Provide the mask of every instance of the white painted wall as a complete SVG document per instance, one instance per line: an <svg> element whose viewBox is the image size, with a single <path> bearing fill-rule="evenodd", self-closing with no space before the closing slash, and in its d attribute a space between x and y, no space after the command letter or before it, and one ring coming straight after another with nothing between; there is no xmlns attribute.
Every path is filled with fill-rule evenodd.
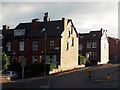
<svg viewBox="0 0 120 90"><path fill-rule="evenodd" d="M65 19L64 22L64 32L62 33L61 44L61 63L60 68L63 70L71 69L75 67L77 67L78 63L78 37L76 37L76 34L74 30L73 29L73 34L70 34L70 37L68 38L69 33L68 28L70 28L71 24L72 23L67 24L67 19ZM65 50L67 49L67 42L69 42L69 50ZM72 38L74 38L74 46L72 46Z"/></svg>
<svg viewBox="0 0 120 90"><path fill-rule="evenodd" d="M108 62L109 60L109 45L107 37L107 32L105 31L103 31L103 34L101 38L101 61L97 63L100 64L104 64Z"/></svg>

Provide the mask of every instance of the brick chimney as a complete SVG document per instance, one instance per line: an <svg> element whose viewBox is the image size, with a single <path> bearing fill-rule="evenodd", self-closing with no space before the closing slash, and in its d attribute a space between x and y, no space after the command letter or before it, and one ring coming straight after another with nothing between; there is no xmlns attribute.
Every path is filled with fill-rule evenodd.
<svg viewBox="0 0 120 90"><path fill-rule="evenodd" d="M39 24L37 23L40 22L40 19L36 18L32 20L32 30L36 30Z"/></svg>
<svg viewBox="0 0 120 90"><path fill-rule="evenodd" d="M50 18L48 16L48 12L47 12L43 15L45 15L44 18L44 22L50 21Z"/></svg>
<svg viewBox="0 0 120 90"><path fill-rule="evenodd" d="M5 25L3 25L3 30L8 30L9 28L9 26Z"/></svg>

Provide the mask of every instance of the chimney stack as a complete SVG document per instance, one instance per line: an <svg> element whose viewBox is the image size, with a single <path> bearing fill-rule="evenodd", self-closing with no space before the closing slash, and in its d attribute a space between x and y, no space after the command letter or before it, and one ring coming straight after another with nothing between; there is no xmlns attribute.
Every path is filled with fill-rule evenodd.
<svg viewBox="0 0 120 90"><path fill-rule="evenodd" d="M48 12L47 12L43 15L45 15L44 18L44 22L50 21L50 18L48 16Z"/></svg>
<svg viewBox="0 0 120 90"><path fill-rule="evenodd" d="M37 19L33 19L32 22L32 30L35 30L33 31L37 30L39 23L37 22L40 22L40 19L36 18Z"/></svg>
<svg viewBox="0 0 120 90"><path fill-rule="evenodd" d="M5 25L3 25L3 30L8 30L9 28L9 26Z"/></svg>
<svg viewBox="0 0 120 90"><path fill-rule="evenodd" d="M40 19L36 18L37 19L33 19L32 22L32 23L36 22L40 22Z"/></svg>

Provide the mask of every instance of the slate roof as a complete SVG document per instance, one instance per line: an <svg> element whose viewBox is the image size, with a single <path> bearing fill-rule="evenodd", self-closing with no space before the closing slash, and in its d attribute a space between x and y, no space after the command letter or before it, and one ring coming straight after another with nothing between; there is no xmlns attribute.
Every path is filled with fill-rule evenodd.
<svg viewBox="0 0 120 90"><path fill-rule="evenodd" d="M102 35L102 31L100 30L96 30L98 31L90 31L90 33L79 33L79 38L83 40L98 39L101 39Z"/></svg>
<svg viewBox="0 0 120 90"><path fill-rule="evenodd" d="M44 37L45 33L47 34L47 37L52 37L61 36L62 33L64 29L63 28L63 20L57 20L55 21L41 22L36 22L37 27L36 30L32 30L32 22L30 23L21 23L15 27L15 29L4 30L3 34L6 33L8 38L29 38L40 37ZM21 29L25 29L25 35L23 36L14 36L14 30L16 29L20 30Z"/></svg>

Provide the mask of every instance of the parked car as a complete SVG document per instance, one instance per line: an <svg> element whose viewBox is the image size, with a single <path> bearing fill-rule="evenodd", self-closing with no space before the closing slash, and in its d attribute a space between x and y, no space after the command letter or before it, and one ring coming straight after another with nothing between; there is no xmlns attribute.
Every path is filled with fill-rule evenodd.
<svg viewBox="0 0 120 90"><path fill-rule="evenodd" d="M18 74L13 71L6 71L2 73L2 76L6 78L10 77L11 79L15 78L13 79L18 78Z"/></svg>

